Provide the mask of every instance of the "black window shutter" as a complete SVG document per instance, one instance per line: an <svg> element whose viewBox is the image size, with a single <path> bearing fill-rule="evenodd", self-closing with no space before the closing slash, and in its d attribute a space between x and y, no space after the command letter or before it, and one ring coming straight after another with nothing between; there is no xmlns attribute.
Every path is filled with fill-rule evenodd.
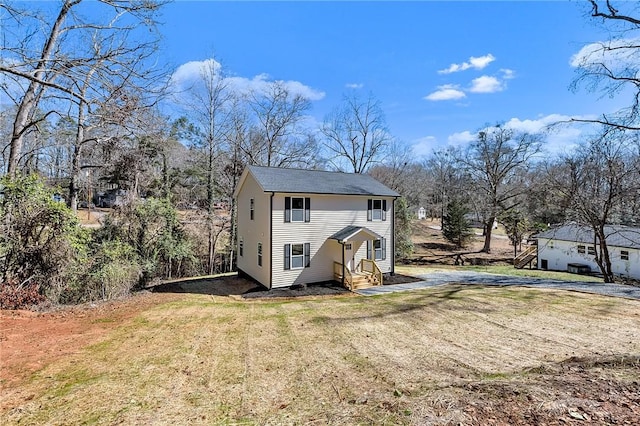
<svg viewBox="0 0 640 426"><path fill-rule="evenodd" d="M305 267L310 267L310 243L305 243L304 246L304 261Z"/></svg>
<svg viewBox="0 0 640 426"><path fill-rule="evenodd" d="M385 260L386 258L386 238L382 238L381 241L382 256L382 260Z"/></svg>
<svg viewBox="0 0 640 426"><path fill-rule="evenodd" d="M386 221L387 202L387 200L382 200L382 220L385 221Z"/></svg>
<svg viewBox="0 0 640 426"><path fill-rule="evenodd" d="M284 255L285 253L284 260L284 268L285 270L289 270L290 268L290 244L285 244L284 247Z"/></svg>
<svg viewBox="0 0 640 426"><path fill-rule="evenodd" d="M372 251L372 242L371 240L367 240L367 259L372 260L373 260Z"/></svg>
<svg viewBox="0 0 640 426"><path fill-rule="evenodd" d="M372 207L373 201L372 199L368 199L367 206L368 204L367 217L367 221L372 221Z"/></svg>
<svg viewBox="0 0 640 426"><path fill-rule="evenodd" d="M305 205L305 222L310 222L310 198L306 197L304 201Z"/></svg>
<svg viewBox="0 0 640 426"><path fill-rule="evenodd" d="M286 222L290 222L291 220L291 197L285 197L285 214L284 221Z"/></svg>

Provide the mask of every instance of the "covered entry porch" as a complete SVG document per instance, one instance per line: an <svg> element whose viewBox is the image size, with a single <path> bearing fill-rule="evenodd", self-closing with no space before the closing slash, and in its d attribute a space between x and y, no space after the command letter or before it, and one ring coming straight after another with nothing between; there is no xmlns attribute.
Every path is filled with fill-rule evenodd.
<svg viewBox="0 0 640 426"><path fill-rule="evenodd" d="M339 254L333 263L333 272L334 279L350 290L355 290L375 286L379 286L383 284L383 276L381 271L375 260L375 254L376 247L384 241L382 237L373 231L365 227L352 225L344 228L330 237L329 240L336 241Z"/></svg>

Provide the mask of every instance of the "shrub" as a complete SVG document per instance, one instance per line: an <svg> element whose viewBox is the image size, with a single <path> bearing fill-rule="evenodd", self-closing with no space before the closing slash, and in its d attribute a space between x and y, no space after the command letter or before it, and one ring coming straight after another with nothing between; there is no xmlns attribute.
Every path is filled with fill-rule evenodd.
<svg viewBox="0 0 640 426"><path fill-rule="evenodd" d="M13 179L5 176L0 183L3 187L4 194L0 201L0 281L3 287L16 286L20 289L25 289L28 283L39 283L39 293L46 296L52 303L59 303L70 282L74 281L83 270L83 264L86 259L87 233L80 228L76 216L64 204L53 200L53 191L48 190L40 179L35 176L19 176Z"/></svg>
<svg viewBox="0 0 640 426"><path fill-rule="evenodd" d="M25 309L37 305L46 299L40 293L40 289L39 285L32 283L21 284L14 280L5 282L0 285L0 309Z"/></svg>

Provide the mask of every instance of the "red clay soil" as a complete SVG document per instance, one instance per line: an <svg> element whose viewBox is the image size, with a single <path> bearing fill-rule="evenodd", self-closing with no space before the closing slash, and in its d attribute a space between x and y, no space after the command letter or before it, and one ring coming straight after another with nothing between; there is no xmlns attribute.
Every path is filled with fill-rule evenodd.
<svg viewBox="0 0 640 426"><path fill-rule="evenodd" d="M61 358L74 353L84 347L100 340L102 336L120 324L122 320L133 317L139 312L153 305L176 298L176 294L161 294L144 292L124 300L83 305L65 308L49 312L35 312L23 310L0 310L0 391L18 384L32 373Z"/></svg>

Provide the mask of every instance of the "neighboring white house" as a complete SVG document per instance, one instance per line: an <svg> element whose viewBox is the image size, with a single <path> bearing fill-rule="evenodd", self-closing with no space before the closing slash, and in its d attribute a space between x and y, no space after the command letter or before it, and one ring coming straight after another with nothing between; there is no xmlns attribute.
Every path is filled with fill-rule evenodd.
<svg viewBox="0 0 640 426"><path fill-rule="evenodd" d="M594 243L594 233L590 228L571 223L554 228L536 235L538 245L537 264L539 269L566 271L570 264L579 265L588 265L592 271L600 271L594 259L597 248ZM605 227L606 239L612 266L612 272L617 275L636 279L640 279L640 228L636 228L617 225L610 225Z"/></svg>
<svg viewBox="0 0 640 426"><path fill-rule="evenodd" d="M424 207L420 207L417 211L417 216L418 220L421 220L426 219L426 210Z"/></svg>
<svg viewBox="0 0 640 426"><path fill-rule="evenodd" d="M321 171L250 166L244 170L234 193L237 203L238 248L237 264L239 275L247 275L268 288L286 287L294 285L330 281L336 278L335 271L341 269L342 277L362 267L362 259L372 259L383 274L394 273L394 201L399 195L368 175Z"/></svg>

